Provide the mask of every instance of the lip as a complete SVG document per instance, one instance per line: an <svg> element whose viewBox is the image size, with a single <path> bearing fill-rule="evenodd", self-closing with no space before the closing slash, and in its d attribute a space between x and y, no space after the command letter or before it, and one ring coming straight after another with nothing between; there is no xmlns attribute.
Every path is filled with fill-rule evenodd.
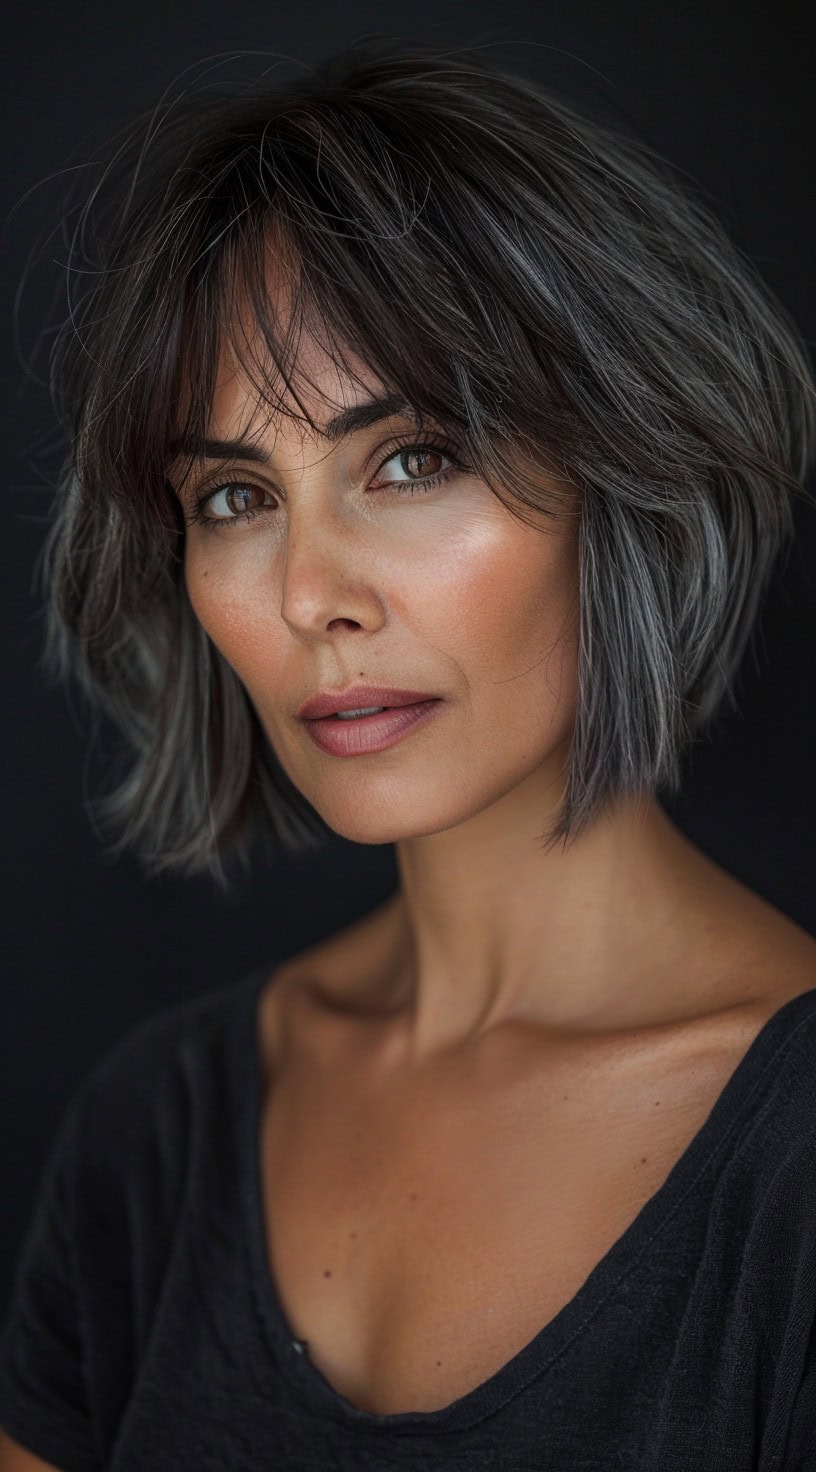
<svg viewBox="0 0 816 1472"><path fill-rule="evenodd" d="M320 692L306 701L297 712L302 720L318 719L332 715L337 712L376 706L400 707L416 704L440 698L430 693L386 687L361 686L353 686L342 692Z"/></svg>
<svg viewBox="0 0 816 1472"><path fill-rule="evenodd" d="M304 723L305 729L315 745L325 753L341 757L350 757L376 753L391 747L419 725L426 724L446 703L441 697L431 697L418 702L383 710L375 714L338 721L332 716L307 719Z"/></svg>

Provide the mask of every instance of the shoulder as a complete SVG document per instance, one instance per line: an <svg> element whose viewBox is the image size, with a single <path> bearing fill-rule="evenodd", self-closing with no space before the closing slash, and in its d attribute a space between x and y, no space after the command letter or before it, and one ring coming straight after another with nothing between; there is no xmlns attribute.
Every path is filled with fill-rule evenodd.
<svg viewBox="0 0 816 1472"><path fill-rule="evenodd" d="M79 1165L86 1163L90 1171L136 1172L150 1166L152 1155L166 1158L179 1149L197 1114L215 1102L227 1083L229 1046L242 1011L249 1007L255 984L269 968L257 968L245 976L183 1002L164 1007L126 1030L102 1055L81 1080L67 1106L61 1129L74 1135Z"/></svg>
<svg viewBox="0 0 816 1472"><path fill-rule="evenodd" d="M231 1013L236 1005L240 1006L242 994L253 979L260 976L264 968L258 967L214 988L209 988L190 998L164 1006L130 1027L103 1055L91 1073L100 1079L110 1077L129 1067L149 1065L160 1067L188 1044L200 1042L229 1023Z"/></svg>
<svg viewBox="0 0 816 1472"><path fill-rule="evenodd" d="M765 1066L778 1098L778 1112L782 1122L779 1146L791 1144L816 1149L816 973L798 984L781 989L774 994L767 1017L761 1024L760 1036L764 1035L766 1045L763 1050ZM816 1202L816 1175L812 1182Z"/></svg>
<svg viewBox="0 0 816 1472"><path fill-rule="evenodd" d="M762 1100L759 1134L766 1142L777 1130L785 1150L816 1146L816 939L765 901L760 901L757 914L737 932L737 949L729 969L724 973L731 1000L721 1015L724 1028L733 1030L738 1060L746 1056L746 1075Z"/></svg>
<svg viewBox="0 0 816 1472"><path fill-rule="evenodd" d="M769 1341L781 1355L793 1324L806 1335L816 1332L816 979L808 985L781 994L759 1032L755 1068L749 1076L743 1107L736 1126L738 1144L723 1176L727 1215L745 1233L744 1263L755 1306Z"/></svg>
<svg viewBox="0 0 816 1472"><path fill-rule="evenodd" d="M99 1090L114 1091L122 1081L131 1086L144 1080L148 1085L157 1074L178 1061L185 1048L203 1046L207 1037L222 1026L240 990L240 984L234 983L206 991L195 997L163 1007L130 1027L104 1052L85 1077L83 1087L87 1095Z"/></svg>
<svg viewBox="0 0 816 1472"><path fill-rule="evenodd" d="M786 1097L793 1108L798 1098L816 1100L816 938L762 897L727 875L727 901L720 901L695 950L689 966L702 1019L715 1042L721 1041L726 1061L733 1059L735 1065L748 1053L767 1090L777 1078L776 1107L782 1110ZM812 1121L816 1132L816 1112Z"/></svg>
<svg viewBox="0 0 816 1472"><path fill-rule="evenodd" d="M762 1258L773 1241L783 1253L797 1243L797 1253L806 1244L816 1254L816 974L807 969L766 990L745 1007L739 1025L745 1028L745 1045L739 1049L739 1063L729 1080L727 1133L732 1136L733 1148L727 1152L722 1184L726 1193L733 1193L732 1212L747 1213L752 1222L750 1250ZM816 1275L816 1255L812 1267Z"/></svg>

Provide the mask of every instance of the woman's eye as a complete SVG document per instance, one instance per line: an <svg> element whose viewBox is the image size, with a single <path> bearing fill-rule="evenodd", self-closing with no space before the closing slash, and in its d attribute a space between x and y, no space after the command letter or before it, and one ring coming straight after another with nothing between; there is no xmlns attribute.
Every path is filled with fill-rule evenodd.
<svg viewBox="0 0 816 1472"><path fill-rule="evenodd" d="M263 504L264 493L259 487L244 483L229 483L218 488L205 502L212 518L219 520L232 520L254 515L255 511ZM257 498L253 504L253 497Z"/></svg>
<svg viewBox="0 0 816 1472"><path fill-rule="evenodd" d="M187 521L210 530L226 530L232 527L246 524L265 508L264 501L265 492L258 486L241 482L227 482L212 490L195 497Z"/></svg>
<svg viewBox="0 0 816 1472"><path fill-rule="evenodd" d="M437 446L429 445L410 445L393 452L386 461L381 464L376 476L375 489L392 489L398 492L411 492L429 490L452 476L460 466L450 453ZM393 462L397 468L397 474L392 477L384 473ZM440 467L439 461L451 461L447 469Z"/></svg>

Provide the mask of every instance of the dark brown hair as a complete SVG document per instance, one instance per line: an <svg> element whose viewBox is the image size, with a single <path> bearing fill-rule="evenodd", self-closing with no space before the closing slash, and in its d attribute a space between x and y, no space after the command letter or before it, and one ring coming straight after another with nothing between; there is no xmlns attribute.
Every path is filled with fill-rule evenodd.
<svg viewBox="0 0 816 1472"><path fill-rule="evenodd" d="M792 529L791 503L813 458L815 390L811 367L792 321L710 211L648 146L590 118L543 87L466 52L382 41L355 47L285 83L184 94L119 140L78 212L67 278L71 306L53 354L54 388L72 440L42 561L48 609L44 668L56 678L76 677L91 702L118 722L127 744L129 770L101 805L104 814L153 869L208 870L223 884L226 852L246 856L254 827L289 849L316 842L326 825L282 770L243 686L194 617L182 576L185 525L166 476L185 383L191 389L184 433L195 444L205 437L219 342L230 333L275 413L288 412L235 328L238 297L249 302L262 348L297 404L297 332L306 321L346 372L348 347L418 413L452 428L477 472L517 514L559 514L535 470L546 463L581 489L579 695L564 802L548 843L578 833L613 795L678 784L680 755L729 690L777 554ZM295 263L294 310L284 333L266 291L268 251L278 244Z"/></svg>

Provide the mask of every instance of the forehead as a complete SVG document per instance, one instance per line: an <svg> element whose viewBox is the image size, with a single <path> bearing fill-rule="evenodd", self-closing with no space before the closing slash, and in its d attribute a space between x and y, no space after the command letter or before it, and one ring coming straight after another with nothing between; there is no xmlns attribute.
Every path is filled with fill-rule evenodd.
<svg viewBox="0 0 816 1472"><path fill-rule="evenodd" d="M339 411L383 392L383 385L374 373L347 349L344 354L344 363L338 362L311 334L304 331L299 338L292 369L285 379L260 343L253 344L251 360L227 338L222 341L217 359L215 380L210 412L209 433L218 438L231 438L273 426L277 435L312 438L309 420L321 431Z"/></svg>
<svg viewBox="0 0 816 1472"><path fill-rule="evenodd" d="M230 314L227 330L221 333L215 368L214 388L210 409L209 434L223 439L273 426L277 434L298 439L312 436L309 420L320 430L339 411L384 391L382 382L347 344L327 345L325 329L317 331L303 312L294 314L296 270L289 251L275 254L269 249L265 279L269 318L274 327L277 352L280 344L287 367L283 374L270 351L262 327L243 294Z"/></svg>

